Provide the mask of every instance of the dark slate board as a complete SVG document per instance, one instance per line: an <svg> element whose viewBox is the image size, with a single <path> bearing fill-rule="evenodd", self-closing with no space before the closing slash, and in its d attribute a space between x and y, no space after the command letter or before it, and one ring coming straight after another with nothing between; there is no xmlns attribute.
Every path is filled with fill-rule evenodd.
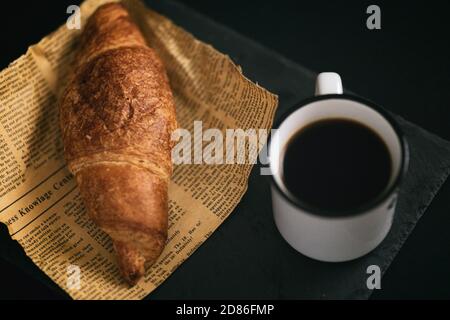
<svg viewBox="0 0 450 320"><path fill-rule="evenodd" d="M301 255L284 242L275 227L272 215L269 185L267 178L259 175L259 168L255 167L250 177L248 190L242 201L231 215L205 243L158 288L147 297L151 299L244 298L264 299L268 298L343 299L367 299L372 292L366 288L366 267L373 264L379 265L383 272L387 269L411 231L430 203L450 172L450 143L398 117L410 145L410 168L402 188L393 227L386 239L376 250L364 257L350 262L335 264L324 263L312 260ZM226 28L178 3L167 1L149 1L150 6L168 17L203 41L211 44L218 50L227 54L240 66L247 77L280 96L280 104L276 117L280 116L285 110L314 92L314 73L286 59L274 52ZM60 292L62 297L66 295L26 258L18 245L9 239L6 228L2 228L0 235L0 250L2 257L37 277L51 287Z"/></svg>

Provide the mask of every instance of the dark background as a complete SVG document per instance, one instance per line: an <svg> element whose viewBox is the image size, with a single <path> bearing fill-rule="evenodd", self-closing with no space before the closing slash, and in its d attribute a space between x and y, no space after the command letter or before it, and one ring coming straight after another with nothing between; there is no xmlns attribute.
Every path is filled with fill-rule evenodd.
<svg viewBox="0 0 450 320"><path fill-rule="evenodd" d="M341 74L345 87L380 104L441 137L450 140L450 23L448 19L450 6L448 1L379 1L375 2L357 1L237 1L231 0L223 1L193 0L183 2L194 9L314 71L334 71ZM450 298L450 181L447 181L410 236L383 278L382 289L373 293L372 299L409 298ZM15 2L3 8L0 23L1 52L0 57L1 70L25 51L28 47L66 21L66 7L79 1L63 1ZM0 280L0 298L58 298L55 292L11 265L0 259L0 273L8 276ZM379 4L382 14L382 29L371 31L366 28L366 8L371 4Z"/></svg>

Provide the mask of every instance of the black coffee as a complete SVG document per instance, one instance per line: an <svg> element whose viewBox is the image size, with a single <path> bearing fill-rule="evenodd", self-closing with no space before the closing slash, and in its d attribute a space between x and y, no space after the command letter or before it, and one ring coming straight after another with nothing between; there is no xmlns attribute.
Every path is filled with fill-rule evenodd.
<svg viewBox="0 0 450 320"><path fill-rule="evenodd" d="M338 214L343 211L355 209L369 202L381 194L386 187L391 174L391 158L387 147L378 135L366 126L350 120L341 119L320 120L304 128L295 134L288 143L285 153L283 167L283 180L291 194L306 204Z"/></svg>

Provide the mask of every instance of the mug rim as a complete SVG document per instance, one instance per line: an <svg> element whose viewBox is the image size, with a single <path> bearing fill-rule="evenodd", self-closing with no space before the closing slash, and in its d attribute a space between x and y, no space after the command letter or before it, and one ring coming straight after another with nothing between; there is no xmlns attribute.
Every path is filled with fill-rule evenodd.
<svg viewBox="0 0 450 320"><path fill-rule="evenodd" d="M274 174L270 174L271 184L275 186L275 190L292 205L297 208L303 210L303 212L318 217L332 219L336 219L360 216L368 213L386 200L390 196L391 196L401 183L407 171L409 160L409 146L404 134L395 118L385 109L373 102L364 98L354 95L345 93L341 94L326 94L307 98L302 100L291 107L282 114L280 118L276 120L273 127L278 129L289 116L296 111L314 102L325 100L336 99L355 101L368 107L379 113L391 126L399 140L402 154L400 161L400 167L398 173L393 182L386 190L372 200L361 206L356 208L341 210L334 210L324 209L307 203L292 195L291 196L282 190L274 178ZM268 150L271 151L272 136L271 134L268 144Z"/></svg>

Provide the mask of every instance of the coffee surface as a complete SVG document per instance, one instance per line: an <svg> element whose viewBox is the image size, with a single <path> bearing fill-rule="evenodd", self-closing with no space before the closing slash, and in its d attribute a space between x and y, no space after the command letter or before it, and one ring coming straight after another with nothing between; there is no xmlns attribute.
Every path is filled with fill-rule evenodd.
<svg viewBox="0 0 450 320"><path fill-rule="evenodd" d="M300 130L290 139L285 150L283 164L283 180L286 187L293 196L302 202L310 206L327 211L332 215L338 215L348 210L354 210L377 198L385 189L391 175L391 156L383 140L373 131L364 125L354 121L343 119L330 119L315 122Z"/></svg>

